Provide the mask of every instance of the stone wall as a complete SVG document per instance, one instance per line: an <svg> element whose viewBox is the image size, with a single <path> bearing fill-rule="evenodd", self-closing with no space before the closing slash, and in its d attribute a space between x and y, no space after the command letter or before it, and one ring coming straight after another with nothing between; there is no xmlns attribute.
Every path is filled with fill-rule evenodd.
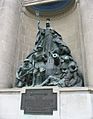
<svg viewBox="0 0 93 119"><path fill-rule="evenodd" d="M21 94L24 90L23 89L17 90L18 89L6 90L0 90L0 119L30 119L28 118L35 119L93 119L93 93L89 93L92 92L93 92L93 89L89 89L84 87L85 88L67 88L63 89L57 88L53 88L53 92L56 92L57 94L57 110L55 111L53 111L53 115L30 115L24 114L24 111L22 110L20 110L21 100ZM39 87L38 89L40 89Z"/></svg>
<svg viewBox="0 0 93 119"><path fill-rule="evenodd" d="M93 86L93 11L92 13L93 9L93 0L80 0L80 10L81 16L82 26L83 36L84 44L83 44L85 48L86 65L86 67L87 73L86 71L88 84L89 86Z"/></svg>
<svg viewBox="0 0 93 119"><path fill-rule="evenodd" d="M15 73L16 57L17 57L16 54L17 44L18 32L20 20L21 7L21 3L20 0L0 0L0 88L8 87L12 87L13 83L13 79L15 79L15 75L14 71Z"/></svg>
<svg viewBox="0 0 93 119"><path fill-rule="evenodd" d="M32 14L27 11L24 7L22 9L22 4L23 0L1 0L0 3L0 40L0 88L9 87L13 87L15 81L15 77L16 71L18 67L23 61L27 55L31 52L34 47L34 44L37 31L37 21L35 15ZM92 0L88 1L89 0L80 0L80 3L77 3L72 9L65 13L56 16L50 17L51 21L51 27L61 34L63 38L66 43L70 48L72 52L72 54L74 58L78 64L79 67L84 76L85 80L85 85L88 86L93 86L92 75L93 75L92 64L93 55L92 54L92 23L93 25L92 18L93 15L91 11L93 10ZM45 27L46 18L44 17L40 18L41 22L41 27Z"/></svg>

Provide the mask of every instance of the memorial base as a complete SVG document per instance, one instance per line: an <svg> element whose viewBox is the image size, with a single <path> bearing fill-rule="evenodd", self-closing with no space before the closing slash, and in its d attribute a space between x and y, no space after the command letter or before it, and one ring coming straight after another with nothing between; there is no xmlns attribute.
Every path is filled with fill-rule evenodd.
<svg viewBox="0 0 93 119"><path fill-rule="evenodd" d="M57 110L53 110L53 114L38 114L24 114L24 110L21 110L22 94L25 94L26 88L25 88L19 89L6 89L0 90L0 119L93 119L93 89L91 88L84 87L82 88L67 88L49 87L39 87L37 88L27 88L27 89L36 89L40 90L45 89L53 89L53 93L57 93ZM40 101L40 99L37 100Z"/></svg>

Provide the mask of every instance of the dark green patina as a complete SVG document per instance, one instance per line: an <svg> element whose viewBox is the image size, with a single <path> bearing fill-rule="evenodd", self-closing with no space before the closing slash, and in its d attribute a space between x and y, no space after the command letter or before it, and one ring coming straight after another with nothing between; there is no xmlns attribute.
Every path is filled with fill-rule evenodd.
<svg viewBox="0 0 93 119"><path fill-rule="evenodd" d="M76 62L73 58L71 54L71 52L69 48L63 41L61 35L54 30L50 28L50 20L48 19L47 18L46 27L45 29L40 28L39 23L38 21L38 31L35 44L35 48L33 49L32 53L27 56L22 65L23 66L20 66L16 74L16 85L17 87L32 86L32 87L37 86L52 86L67 87L84 86L83 79L83 77L79 70Z"/></svg>

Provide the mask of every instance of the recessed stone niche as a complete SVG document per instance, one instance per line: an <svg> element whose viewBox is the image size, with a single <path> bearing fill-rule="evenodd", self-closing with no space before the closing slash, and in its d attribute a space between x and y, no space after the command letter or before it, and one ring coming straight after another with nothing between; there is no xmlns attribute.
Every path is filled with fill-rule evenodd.
<svg viewBox="0 0 93 119"><path fill-rule="evenodd" d="M55 15L51 14L49 15L51 22L51 27L56 30L59 34L61 34L64 41L71 50L74 58L78 64L80 71L83 73L84 79L87 77L86 74L85 56L84 49L82 34L81 19L80 12L79 3L78 3L74 0L73 2L74 4L69 6L68 12L67 10L63 13L64 12ZM36 38L37 28L37 19L35 14L32 13L34 13L33 11L35 10L29 11L27 7L31 8L32 10L32 6L30 5L31 1L25 0L23 9L24 11L25 12L21 14L21 22L19 32L20 32L19 37L20 40L18 41L20 45L20 48L18 48L18 54L19 52L18 61L18 65L20 65L27 55L31 52L34 47L34 43ZM40 27L45 28L46 19L48 16L41 15L39 16L40 22ZM85 80L85 85L87 86L87 81Z"/></svg>

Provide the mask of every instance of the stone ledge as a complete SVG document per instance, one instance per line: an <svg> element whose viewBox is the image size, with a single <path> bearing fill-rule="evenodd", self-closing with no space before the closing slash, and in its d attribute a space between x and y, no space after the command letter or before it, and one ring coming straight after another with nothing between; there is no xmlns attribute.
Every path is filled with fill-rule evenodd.
<svg viewBox="0 0 93 119"><path fill-rule="evenodd" d="M80 91L85 92L86 91L93 92L93 87L73 87L67 88L66 86L66 88L52 87L48 87L44 86L46 87L31 87L17 88L10 88L4 89L0 89L0 93L17 93L24 92L26 88L27 89L48 89L53 88L54 91L65 92L82 92Z"/></svg>

